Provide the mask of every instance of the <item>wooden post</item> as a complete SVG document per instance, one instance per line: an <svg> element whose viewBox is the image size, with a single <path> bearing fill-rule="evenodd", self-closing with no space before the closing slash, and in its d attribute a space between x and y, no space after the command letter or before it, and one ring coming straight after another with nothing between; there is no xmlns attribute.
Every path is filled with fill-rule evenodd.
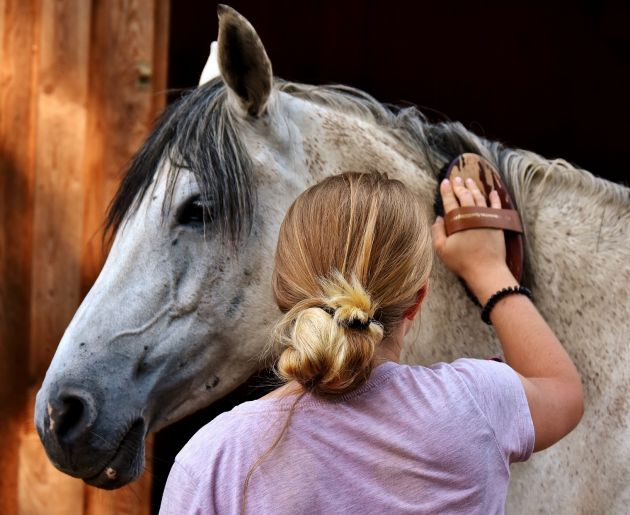
<svg viewBox="0 0 630 515"><path fill-rule="evenodd" d="M86 487L83 482L58 472L49 462L33 426L33 401L59 340L84 295L98 275L105 253L101 247L100 226L126 163L147 134L158 111L163 108L165 96L169 6L168 0L0 0L0 221L0 459L4 467L0 479L0 514L102 515L124 513L143 515L150 513L150 476L146 474L139 482L117 491L107 492Z"/></svg>
<svg viewBox="0 0 630 515"><path fill-rule="evenodd" d="M33 50L36 45L39 15L37 0L0 0L0 304L0 457L4 471L0 476L0 513L11 514L17 511L17 480L20 416L26 401L28 357L31 268L31 228L32 216L34 117L34 87L37 71Z"/></svg>

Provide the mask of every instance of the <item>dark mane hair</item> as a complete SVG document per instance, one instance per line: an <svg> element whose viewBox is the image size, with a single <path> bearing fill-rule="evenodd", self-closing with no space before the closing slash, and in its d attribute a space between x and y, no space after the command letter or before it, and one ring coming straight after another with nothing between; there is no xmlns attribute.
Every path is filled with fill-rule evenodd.
<svg viewBox="0 0 630 515"><path fill-rule="evenodd" d="M158 120L153 131L133 158L109 209L105 225L106 233L115 233L123 223L128 213L136 209L152 183L157 170L167 158L170 162L167 180L167 193L163 207L163 213L170 209L174 187L181 168L193 172L200 190L200 200L204 208L204 221L209 224L229 241L236 242L249 232L254 209L255 197L253 182L252 163L238 135L232 115L226 104L227 91L221 79L217 78L187 93L168 107Z"/></svg>

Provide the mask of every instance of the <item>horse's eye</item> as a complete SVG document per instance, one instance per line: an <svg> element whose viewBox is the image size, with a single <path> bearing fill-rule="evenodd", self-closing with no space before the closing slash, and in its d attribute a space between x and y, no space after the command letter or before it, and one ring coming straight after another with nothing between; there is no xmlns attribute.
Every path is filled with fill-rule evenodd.
<svg viewBox="0 0 630 515"><path fill-rule="evenodd" d="M194 197L185 203L180 210L178 217L178 221L180 225L185 225L195 227L203 226L204 220L204 206L199 197Z"/></svg>

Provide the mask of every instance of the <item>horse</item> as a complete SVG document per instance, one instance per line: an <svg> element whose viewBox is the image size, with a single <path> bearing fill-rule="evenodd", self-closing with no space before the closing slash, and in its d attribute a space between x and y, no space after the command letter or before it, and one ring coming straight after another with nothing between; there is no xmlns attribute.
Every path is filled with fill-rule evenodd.
<svg viewBox="0 0 630 515"><path fill-rule="evenodd" d="M135 480L143 469L145 436L227 395L261 367L260 357L271 327L280 314L273 300L270 280L278 227L295 196L323 178L347 170L380 171L409 185L431 220L440 169L464 151L480 154L498 168L521 213L526 241L525 283L533 292L535 303L574 360L585 385L586 410L582 423L562 442L513 467L507 507L511 513L624 513L630 503L630 331L628 319L630 272L630 189L598 178L560 159L552 160L479 137L457 122L432 123L414 107L398 108L383 105L364 92L346 86L312 86L275 79L265 48L252 25L233 9L220 6L218 48L201 84L167 109L135 157L111 205L106 226L116 235L102 272L76 312L56 351L36 400L35 424L50 459L59 470L102 488L116 488ZM486 357L500 349L493 331L480 321L478 309L466 295L461 282L436 259L418 329L406 339L403 363L427 364L463 356Z"/></svg>

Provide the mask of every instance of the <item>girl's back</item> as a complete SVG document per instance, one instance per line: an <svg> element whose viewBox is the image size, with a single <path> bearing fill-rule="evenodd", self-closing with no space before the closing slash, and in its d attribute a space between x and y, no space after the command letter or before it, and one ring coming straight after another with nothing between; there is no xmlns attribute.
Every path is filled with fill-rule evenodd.
<svg viewBox="0 0 630 515"><path fill-rule="evenodd" d="M199 431L179 455L168 482L165 497L178 506L190 506L190 513L241 513L245 480L251 467L272 446L294 405L290 423L280 445L259 464L247 488L247 513L254 513L454 513L502 513L509 479L509 463L527 459L533 450L534 432L525 395L517 375L506 365L491 361L461 359L451 364L440 363L429 368L400 365L388 362L377 367L366 384L334 401L307 394L295 404L296 396L270 398L246 403L219 417ZM161 509L169 513L169 506L164 504Z"/></svg>

